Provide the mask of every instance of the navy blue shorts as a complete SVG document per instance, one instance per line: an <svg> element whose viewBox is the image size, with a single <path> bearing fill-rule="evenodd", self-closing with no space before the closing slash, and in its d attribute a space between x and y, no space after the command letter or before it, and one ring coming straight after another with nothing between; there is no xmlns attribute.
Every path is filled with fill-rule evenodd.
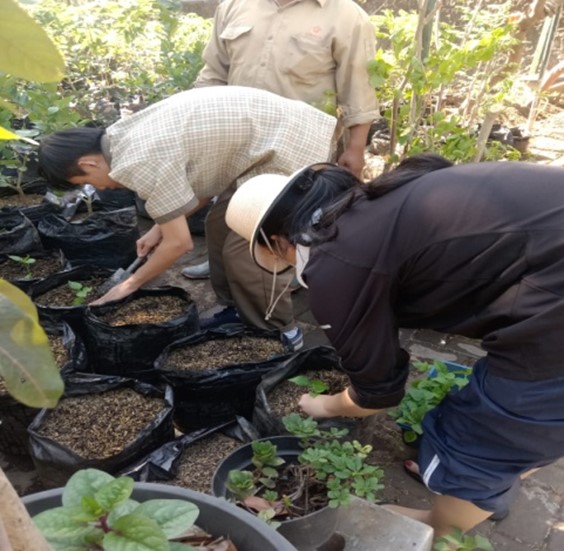
<svg viewBox="0 0 564 551"><path fill-rule="evenodd" d="M487 358L482 358L475 365L469 384L459 391L449 394L440 405L426 415L423 422L423 436L419 452L419 463L424 482L431 491L469 501L482 509L496 513L505 513L518 485L520 475L528 470L549 464L564 456L564 377L533 382L501 378L488 373Z"/></svg>

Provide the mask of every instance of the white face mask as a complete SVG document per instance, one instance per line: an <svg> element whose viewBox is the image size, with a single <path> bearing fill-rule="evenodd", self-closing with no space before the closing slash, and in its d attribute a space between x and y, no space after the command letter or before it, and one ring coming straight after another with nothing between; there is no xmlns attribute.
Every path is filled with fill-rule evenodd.
<svg viewBox="0 0 564 551"><path fill-rule="evenodd" d="M310 247L298 244L296 247L296 264L295 268L296 272L296 278L302 287L309 288L305 282L302 277L302 274L305 269L310 256Z"/></svg>

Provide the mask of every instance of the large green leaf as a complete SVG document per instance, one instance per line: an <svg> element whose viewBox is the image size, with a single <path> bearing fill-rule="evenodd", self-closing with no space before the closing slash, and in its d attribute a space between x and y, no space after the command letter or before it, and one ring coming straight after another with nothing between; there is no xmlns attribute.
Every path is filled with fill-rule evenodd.
<svg viewBox="0 0 564 551"><path fill-rule="evenodd" d="M38 82L57 82L63 77L64 63L62 56L47 34L37 22L20 6L16 0L0 0L0 71L11 74L16 77Z"/></svg>
<svg viewBox="0 0 564 551"><path fill-rule="evenodd" d="M37 311L31 299L17 288L0 278L0 374L9 393L20 402L31 407L54 407L63 393L64 385L52 354L46 334L38 321Z"/></svg>

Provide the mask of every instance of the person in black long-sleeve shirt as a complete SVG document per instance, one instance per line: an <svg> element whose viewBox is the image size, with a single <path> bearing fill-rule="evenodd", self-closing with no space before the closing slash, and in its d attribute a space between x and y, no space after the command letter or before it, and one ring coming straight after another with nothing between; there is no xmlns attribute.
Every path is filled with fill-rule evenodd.
<svg viewBox="0 0 564 551"><path fill-rule="evenodd" d="M449 396L424 419L418 466L425 485L438 494L431 511L395 508L433 526L436 536L449 532L454 526L466 531L495 513L499 517L507 514L511 496L523 476L564 456L564 169L521 163L482 163L455 166L436 154L423 154L404 160L396 169L365 185L341 168L324 164L305 168L289 178L271 175L273 186L261 185L268 174L249 180L235 194L227 210L226 223L249 242L254 261L265 270L277 274L293 264L303 284L309 288L311 310L340 355L351 385L336 396L302 396L299 407L311 417L366 416L398 404L404 393L409 357L399 344L398 328L426 328L479 339L487 355L475 364L469 386Z"/></svg>

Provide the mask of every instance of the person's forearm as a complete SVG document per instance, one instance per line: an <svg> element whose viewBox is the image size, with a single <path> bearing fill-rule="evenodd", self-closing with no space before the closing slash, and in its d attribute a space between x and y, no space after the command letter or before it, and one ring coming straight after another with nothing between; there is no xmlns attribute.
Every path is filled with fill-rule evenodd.
<svg viewBox="0 0 564 551"><path fill-rule="evenodd" d="M321 395L314 397L308 394L304 394L299 401L299 406L305 414L309 415L315 418L335 417L339 416L350 417L362 417L369 416L384 410L381 409L371 409L363 408L354 403L350 397L347 389L337 394L331 395Z"/></svg>
<svg viewBox="0 0 564 551"><path fill-rule="evenodd" d="M364 151L365 145L366 147L366 142L371 123L367 123L365 124L361 124L349 127L348 129L349 133L349 137L348 141L346 145L346 149L360 150Z"/></svg>

